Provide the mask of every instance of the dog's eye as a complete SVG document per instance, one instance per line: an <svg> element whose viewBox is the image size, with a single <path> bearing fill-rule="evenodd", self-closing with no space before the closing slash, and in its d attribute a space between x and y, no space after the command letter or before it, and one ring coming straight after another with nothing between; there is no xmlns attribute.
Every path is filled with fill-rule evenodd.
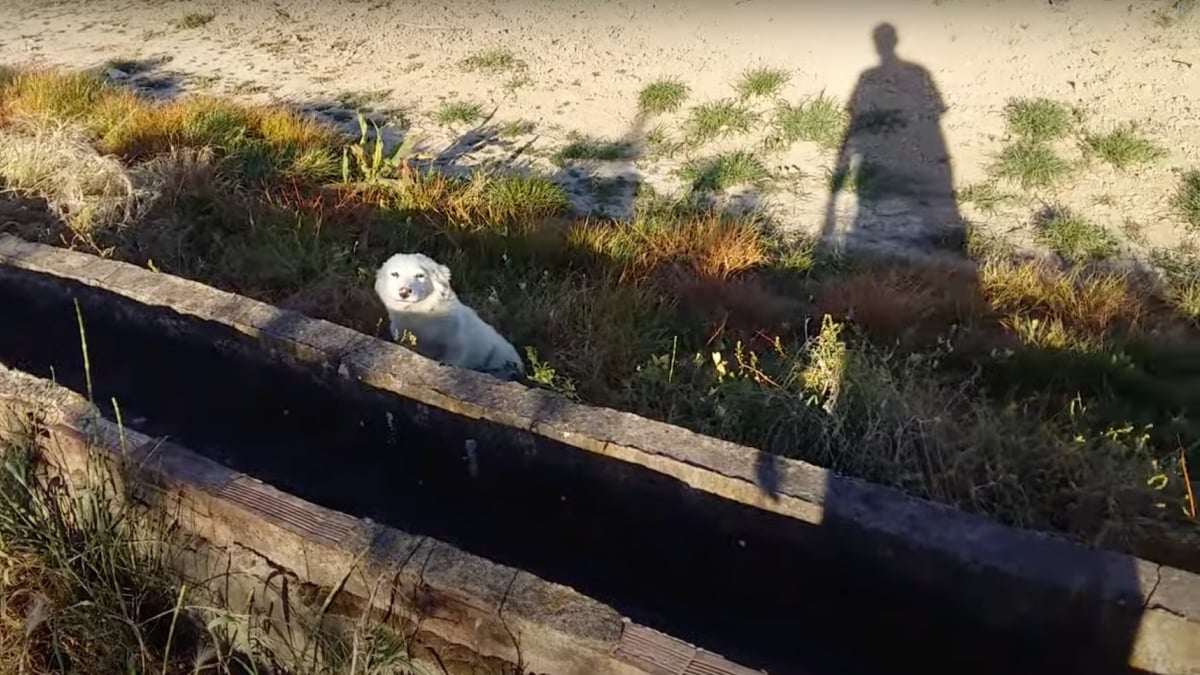
<svg viewBox="0 0 1200 675"><path fill-rule="evenodd" d="M400 276L398 272L392 272L391 275L394 278L399 278Z"/></svg>
<svg viewBox="0 0 1200 675"><path fill-rule="evenodd" d="M426 277L426 275L422 273L419 273L414 276L418 280L424 280Z"/></svg>

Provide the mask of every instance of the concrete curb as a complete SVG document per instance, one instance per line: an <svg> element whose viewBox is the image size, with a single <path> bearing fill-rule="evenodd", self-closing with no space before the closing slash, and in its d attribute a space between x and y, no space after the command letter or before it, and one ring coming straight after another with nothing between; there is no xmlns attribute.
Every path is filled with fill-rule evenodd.
<svg viewBox="0 0 1200 675"><path fill-rule="evenodd" d="M1132 659L1137 668L1164 673L1200 673L1200 576L1117 553L1090 550L1053 536L1005 527L988 519L907 496L897 491L844 477L806 463L778 457L623 412L575 404L553 394L439 365L403 348L325 321L315 320L193 282L93 256L0 236L0 283L32 285L51 293L66 293L69 281L93 286L135 305L163 308L154 319L168 330L184 332L199 321L225 326L276 357L310 372L318 370L467 418L488 420L529 435L545 437L598 455L648 468L704 492L830 530L839 554L887 567L894 578L933 594L963 596L952 599L991 626L1034 630L1086 616L1105 625L1122 623L1121 616L1141 607ZM776 474L770 495L758 484L758 469L768 461Z"/></svg>
<svg viewBox="0 0 1200 675"><path fill-rule="evenodd" d="M569 675L634 675L660 672L660 667L684 675L751 675L755 672L684 642L624 619L613 609L571 589L462 551L444 542L359 519L293 497L180 446L127 429L101 417L84 398L53 383L0 365L0 435L29 418L37 418L46 431L41 440L42 454L60 474L80 488L98 451L109 461L121 483L134 486L141 501L168 509L185 532L224 550L249 550L305 581L326 589L342 585L345 592L381 611L397 612L435 636L486 656L524 664L528 671Z"/></svg>

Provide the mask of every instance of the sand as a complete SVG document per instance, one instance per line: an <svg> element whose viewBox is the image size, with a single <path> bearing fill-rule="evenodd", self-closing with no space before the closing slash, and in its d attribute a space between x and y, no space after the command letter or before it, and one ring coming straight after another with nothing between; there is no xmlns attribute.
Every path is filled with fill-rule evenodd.
<svg viewBox="0 0 1200 675"><path fill-rule="evenodd" d="M820 234L893 250L925 248L959 229L964 219L1035 248L1034 215L1047 205L1067 206L1114 232L1131 256L1191 241L1189 228L1168 206L1181 171L1200 164L1200 10L1169 23L1170 1L922 0L815 2L753 0L636 2L556 0L418 3L412 0L147 2L100 0L69 2L8 0L0 11L0 63L93 67L114 59L142 61L142 66L111 73L166 97L201 90L259 102L280 101L356 126L346 107L369 106L388 127L389 139L416 132L423 150L448 168L493 165L548 172L568 188L579 211L603 215L627 214L637 182L669 194L688 187L676 172L689 161L730 150L757 151L776 178L769 190L733 190L723 198L766 210L783 229ZM651 129L677 136L690 106L735 95L732 86L747 67L785 68L791 76L780 96L795 104L824 92L845 103L863 77L875 95L913 111L908 131L874 137L875 152L899 157L901 172L933 187L860 205L852 194L830 200L827 177L838 161L838 151L802 142L780 152L762 153L759 135L749 134L669 155L642 147ZM950 191L979 183L1004 142L1003 107L1012 97L1048 97L1080 109L1086 130L1103 131L1134 121L1168 153L1149 166L1120 171L1093 160L1056 189L1014 190L1021 197L990 212L945 200ZM610 162L555 163L553 156L575 134L634 141L641 150L635 158ZM639 118L636 98L642 86L661 77L678 77L690 87L689 100L677 114ZM493 116L484 126L439 124L434 114L445 101L472 100ZM520 63L504 72L468 71L460 62L488 49L508 49ZM872 31L883 21L895 26L899 68L881 69ZM927 79L938 92L891 91L898 76L902 88ZM1058 147L1072 161L1082 161L1078 139L1066 139ZM190 13L212 14L209 22L186 29L176 23ZM761 99L750 104L766 114L776 103ZM515 122L533 123L529 133L518 133Z"/></svg>

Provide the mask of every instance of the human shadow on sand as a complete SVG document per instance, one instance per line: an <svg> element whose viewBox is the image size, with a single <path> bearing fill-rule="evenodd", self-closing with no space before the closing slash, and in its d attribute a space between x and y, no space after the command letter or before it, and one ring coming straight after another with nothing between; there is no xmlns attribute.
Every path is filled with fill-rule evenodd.
<svg viewBox="0 0 1200 675"><path fill-rule="evenodd" d="M876 26L872 36L881 62L861 74L848 104L849 120L830 179L830 191L821 238L822 246L832 251L855 250L868 253L902 249L927 250L946 249L962 251L964 243L964 223L956 202L950 156L940 123L947 107L929 70L897 56L898 35L893 25L885 23ZM839 212L839 204L851 191L856 195L852 215L846 219Z"/></svg>

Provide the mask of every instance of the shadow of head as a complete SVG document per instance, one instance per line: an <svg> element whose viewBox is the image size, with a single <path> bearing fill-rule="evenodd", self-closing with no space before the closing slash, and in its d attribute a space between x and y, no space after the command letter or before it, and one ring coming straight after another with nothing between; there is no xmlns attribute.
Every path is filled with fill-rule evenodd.
<svg viewBox="0 0 1200 675"><path fill-rule="evenodd" d="M896 57L896 49L898 42L898 35L896 29L892 24L885 22L877 25L873 31L872 35L876 50L882 61L894 60Z"/></svg>

